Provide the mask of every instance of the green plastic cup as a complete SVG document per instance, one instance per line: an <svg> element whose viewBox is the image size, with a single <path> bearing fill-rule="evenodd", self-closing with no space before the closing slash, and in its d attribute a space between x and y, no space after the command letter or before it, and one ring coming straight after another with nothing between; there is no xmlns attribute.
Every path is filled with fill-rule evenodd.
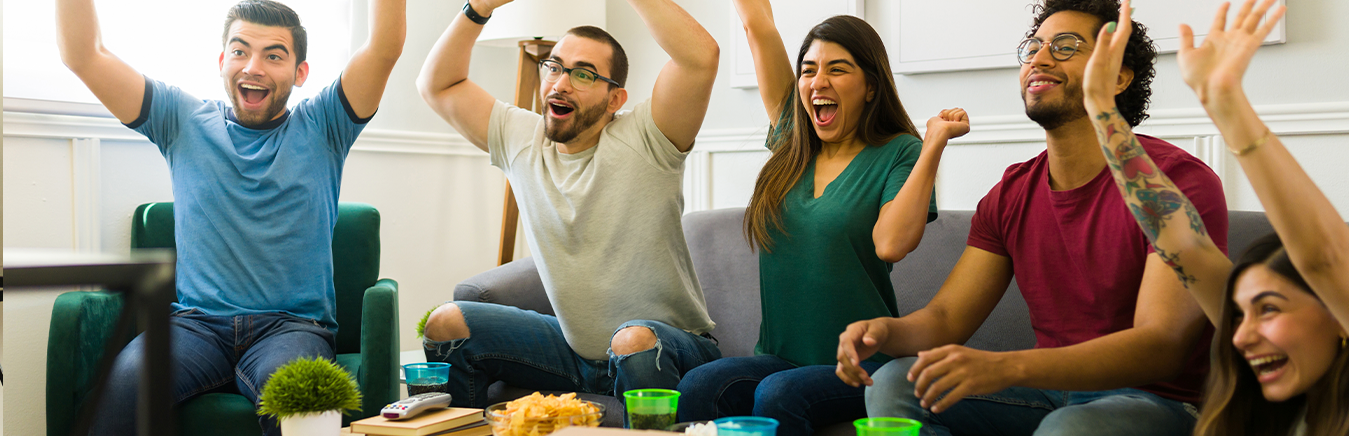
<svg viewBox="0 0 1349 436"><path fill-rule="evenodd" d="M625 420L625 429L664 430L677 422L677 405L680 392L667 389L637 389L624 392L626 409Z"/></svg>
<svg viewBox="0 0 1349 436"><path fill-rule="evenodd" d="M911 419L901 418L878 417L876 418L864 418L854 421L854 425L858 436L919 436L919 432L922 425L920 422Z"/></svg>

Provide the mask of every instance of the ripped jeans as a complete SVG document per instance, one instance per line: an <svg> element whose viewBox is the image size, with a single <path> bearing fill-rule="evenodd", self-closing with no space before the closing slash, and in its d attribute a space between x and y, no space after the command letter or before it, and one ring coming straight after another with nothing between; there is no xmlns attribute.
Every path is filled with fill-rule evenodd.
<svg viewBox="0 0 1349 436"><path fill-rule="evenodd" d="M422 340L427 362L445 362L451 364L448 390L456 407L484 408L489 405L487 387L498 380L525 389L569 391L618 396L631 389L652 388L675 389L684 374L696 367L721 357L720 351L710 339L690 333L661 322L646 320L627 321L612 332L635 326L650 328L657 338L657 345L652 349L626 355L615 355L610 348L608 360L594 360L583 358L572 350L566 341L556 317L509 306L475 302L454 302L460 308L471 335L467 338L444 341Z"/></svg>

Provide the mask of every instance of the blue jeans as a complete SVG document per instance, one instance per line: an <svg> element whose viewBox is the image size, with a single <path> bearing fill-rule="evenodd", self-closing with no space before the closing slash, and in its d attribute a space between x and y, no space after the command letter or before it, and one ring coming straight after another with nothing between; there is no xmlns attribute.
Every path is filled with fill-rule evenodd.
<svg viewBox="0 0 1349 436"><path fill-rule="evenodd" d="M459 307L469 331L469 337L447 341L423 340L427 361L451 363L449 391L454 406L482 408L488 406L488 386L497 381L528 389L571 391L620 396L627 390L645 388L675 388L684 374L693 368L720 357L720 351L711 340L656 321L638 320L626 322L613 332L632 326L646 327L654 333L658 341L653 349L625 355L615 355L610 348L608 360L594 360L583 358L572 350L566 341L556 317L503 305L473 302L453 302Z"/></svg>
<svg viewBox="0 0 1349 436"><path fill-rule="evenodd" d="M777 436L809 436L815 428L865 417L864 390L846 385L834 374L835 367L830 365L816 365L799 367L774 355L760 355L751 357L735 357L720 359L689 372L680 383L679 421L703 421L728 416L758 416L774 418L779 422ZM870 373L879 368L882 364L866 361L861 366Z"/></svg>
<svg viewBox="0 0 1349 436"><path fill-rule="evenodd" d="M923 423L921 434L925 436L948 435L1116 435L1185 436L1191 433L1197 417L1197 410L1190 404L1168 399L1137 389L1121 389L1091 392L1061 391L1014 387L993 394L967 397L946 411L936 415L922 408L914 394L915 387L905 376L917 358L911 357L889 362L873 375L874 385L865 390L868 416L911 418Z"/></svg>
<svg viewBox="0 0 1349 436"><path fill-rule="evenodd" d="M321 356L330 360L334 358L335 339L333 334L316 321L278 313L236 316L209 316L192 309L173 314L170 320L171 353L173 360L171 381L175 405L198 395L213 392L239 393L256 405L265 381L278 367L300 357ZM144 335L139 335L118 354L110 374L104 396L95 412L91 435L135 435L135 414L141 365L144 359ZM259 417L259 434L281 435L276 421L270 417Z"/></svg>

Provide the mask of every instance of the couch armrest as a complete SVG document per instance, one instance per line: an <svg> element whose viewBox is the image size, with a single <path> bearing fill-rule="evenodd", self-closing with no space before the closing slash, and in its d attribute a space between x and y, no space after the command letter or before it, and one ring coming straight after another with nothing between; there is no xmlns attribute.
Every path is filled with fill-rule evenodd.
<svg viewBox="0 0 1349 436"><path fill-rule="evenodd" d="M48 434L59 435L68 434L78 417L79 409L95 382L100 361L114 331L123 306L123 300L120 294L104 292L86 292L78 291L63 293L54 302L49 330L47 357L46 402L46 415ZM131 340L131 336L117 339L114 344L118 351Z"/></svg>
<svg viewBox="0 0 1349 436"><path fill-rule="evenodd" d="M382 407L399 399L399 381L398 285L393 279L382 279L366 290L363 297L361 333L361 363L358 380L362 390L362 410L359 414L365 416L374 416Z"/></svg>
<svg viewBox="0 0 1349 436"><path fill-rule="evenodd" d="M484 302L508 305L549 315L555 315L545 291L532 256L508 263L471 277L457 285L454 290L454 300Z"/></svg>

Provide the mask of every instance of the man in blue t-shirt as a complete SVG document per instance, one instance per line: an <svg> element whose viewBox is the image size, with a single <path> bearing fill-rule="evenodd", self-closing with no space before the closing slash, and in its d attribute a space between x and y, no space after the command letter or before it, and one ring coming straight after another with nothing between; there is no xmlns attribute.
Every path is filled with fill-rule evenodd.
<svg viewBox="0 0 1349 436"><path fill-rule="evenodd" d="M57 16L61 58L117 119L155 143L169 164L173 186L177 263L177 296L171 322L173 373L169 374L176 403L206 392L239 392L256 403L265 381L277 367L299 357L333 358L336 325L331 244L344 161L356 137L376 111L392 69L403 47L406 23L404 0L372 0L370 40L356 52L337 81L289 110L285 107L292 88L306 82L306 33L293 9L271 0L243 0L228 11L218 66L231 102L204 100L142 75L101 46L93 0L57 0ZM94 422L94 434L131 434L135 427L133 411L144 347L140 336L119 353ZM280 434L274 419L261 419L263 433Z"/></svg>

